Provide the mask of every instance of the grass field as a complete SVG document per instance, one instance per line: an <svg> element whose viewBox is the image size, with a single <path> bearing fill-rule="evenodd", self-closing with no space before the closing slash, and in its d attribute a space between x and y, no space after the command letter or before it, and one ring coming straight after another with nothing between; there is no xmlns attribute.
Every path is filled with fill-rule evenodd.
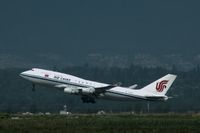
<svg viewBox="0 0 200 133"><path fill-rule="evenodd" d="M14 133L18 132L27 133L56 133L60 132L71 133L200 133L200 115L166 115L162 114L158 115L140 115L116 114L114 115L74 115L64 116L60 115L38 116L32 116L10 115L0 115L0 132L7 132Z"/></svg>

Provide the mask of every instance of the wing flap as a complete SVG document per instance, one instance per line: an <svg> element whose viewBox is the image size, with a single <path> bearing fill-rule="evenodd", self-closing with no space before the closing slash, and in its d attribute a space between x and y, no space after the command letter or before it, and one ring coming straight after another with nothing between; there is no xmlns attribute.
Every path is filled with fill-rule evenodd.
<svg viewBox="0 0 200 133"><path fill-rule="evenodd" d="M102 87L94 88L95 90L95 94L98 94L103 93L107 90L112 89L112 88L117 86L114 85L107 85L109 86Z"/></svg>

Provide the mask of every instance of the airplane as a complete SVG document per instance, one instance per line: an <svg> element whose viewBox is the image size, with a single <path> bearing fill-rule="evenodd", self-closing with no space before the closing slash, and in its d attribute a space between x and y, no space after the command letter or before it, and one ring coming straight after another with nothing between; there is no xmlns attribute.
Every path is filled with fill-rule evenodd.
<svg viewBox="0 0 200 133"><path fill-rule="evenodd" d="M120 100L133 100L138 99L152 101L165 101L169 98L166 94L169 89L176 78L177 76L172 74L168 74L165 76L159 79L140 89L137 88L137 84L133 85L129 87L122 87L116 84L109 84L92 81L81 78L68 74L42 69L37 68L33 68L33 69L25 71L21 73L20 72L20 76L27 80L31 81L33 84L33 89L35 88L35 84L56 88L65 92L69 94L80 95L83 102L84 103L95 103L97 98L98 99Z"/></svg>

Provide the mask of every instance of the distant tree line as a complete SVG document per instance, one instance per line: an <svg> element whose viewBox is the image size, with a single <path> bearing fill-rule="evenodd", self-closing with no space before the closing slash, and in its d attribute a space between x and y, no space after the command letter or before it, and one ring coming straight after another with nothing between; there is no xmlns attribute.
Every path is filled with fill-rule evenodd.
<svg viewBox="0 0 200 133"><path fill-rule="evenodd" d="M113 84L116 83L121 82L123 86L130 86L134 84L139 84L138 89L165 75L168 73L176 74L178 76L172 87L169 91L167 95L174 97L165 102L150 102L150 112L200 112L200 68L199 66L189 71L179 71L175 66L170 70L160 67L152 68L136 66L132 65L127 68L121 68L115 67L107 68L90 66L86 64L82 66L68 66L62 69L55 69L58 71L70 74L91 80ZM31 83L19 77L19 73L28 69L10 68L5 69L0 69L0 111L3 112L37 112L58 112L63 109L63 105L67 105L68 110L74 112L96 112L99 110L104 110L108 112L119 112L124 111L143 112L147 112L147 101L131 101L127 102L115 101L97 100L97 104L83 104L79 96L74 96L67 94L65 94L61 91L55 89L49 88L45 88L40 86L36 86L36 92L32 92L31 86L32 87Z"/></svg>

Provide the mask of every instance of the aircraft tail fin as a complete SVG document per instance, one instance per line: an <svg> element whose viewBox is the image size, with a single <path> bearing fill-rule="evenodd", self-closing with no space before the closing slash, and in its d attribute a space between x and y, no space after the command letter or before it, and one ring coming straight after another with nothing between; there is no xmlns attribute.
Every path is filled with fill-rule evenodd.
<svg viewBox="0 0 200 133"><path fill-rule="evenodd" d="M143 91L148 93L149 94L155 95L164 96L167 92L176 78L178 76L171 74L167 74L167 75L161 78L146 86L141 89Z"/></svg>

